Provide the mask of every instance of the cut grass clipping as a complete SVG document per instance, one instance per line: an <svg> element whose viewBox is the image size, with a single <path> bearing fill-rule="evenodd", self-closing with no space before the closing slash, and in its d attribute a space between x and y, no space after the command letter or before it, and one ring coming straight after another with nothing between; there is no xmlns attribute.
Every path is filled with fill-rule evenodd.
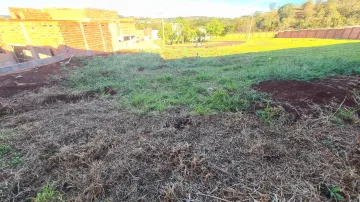
<svg viewBox="0 0 360 202"><path fill-rule="evenodd" d="M255 41L234 47L187 49L166 49L160 53L143 52L138 54L117 54L106 58L96 57L86 63L83 68L70 70L68 86L80 90L102 90L107 87L115 88L122 108L146 111L160 111L179 106L185 106L198 113L209 113L221 111L239 111L246 110L253 102L263 97L251 89L252 85L268 80L285 80L290 79L307 81L316 78L323 78L327 76L359 74L360 70L359 66L360 60L358 56L360 48L360 43L336 40L286 39L268 39L261 41ZM162 58L179 58L165 60ZM180 58L178 56L189 56Z"/></svg>

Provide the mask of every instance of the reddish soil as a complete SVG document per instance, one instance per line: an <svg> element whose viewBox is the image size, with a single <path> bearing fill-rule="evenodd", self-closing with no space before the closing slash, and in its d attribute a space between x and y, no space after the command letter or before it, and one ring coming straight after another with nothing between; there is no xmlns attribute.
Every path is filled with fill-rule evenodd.
<svg viewBox="0 0 360 202"><path fill-rule="evenodd" d="M62 75L61 67L63 63L68 61L68 59L55 63L42 66L37 68L33 68L20 71L13 72L1 75L0 76L0 98L6 98L25 91L37 91L40 87L47 86L54 84L55 82L51 80L51 75ZM82 65L80 61L71 60L67 67L72 67Z"/></svg>
<svg viewBox="0 0 360 202"><path fill-rule="evenodd" d="M316 104L322 106L326 105L328 106L339 107L343 102L342 106L355 107L356 105L353 92L359 92L360 88L360 76L354 76L350 77L333 77L323 80L315 80L310 82L291 80L269 81L263 82L256 86L255 87L258 91L270 94L273 100L282 103L284 107L287 111L300 113L309 112L310 106ZM360 111L358 111L359 115Z"/></svg>

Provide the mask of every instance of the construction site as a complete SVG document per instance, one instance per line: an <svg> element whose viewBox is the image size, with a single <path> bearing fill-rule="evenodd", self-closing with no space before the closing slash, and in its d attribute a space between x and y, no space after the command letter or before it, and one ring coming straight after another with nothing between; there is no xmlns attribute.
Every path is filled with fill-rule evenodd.
<svg viewBox="0 0 360 202"><path fill-rule="evenodd" d="M121 50L134 48L135 44L143 38L144 33L140 30L136 31L134 20L130 18L119 18L117 11L83 8L85 9L56 8L37 9L23 8L9 8L11 18L5 19L0 19L0 45L1 49L0 58L0 67L36 60L57 56L61 59L73 56L89 56L101 53L115 52Z"/></svg>
<svg viewBox="0 0 360 202"><path fill-rule="evenodd" d="M199 0L196 7L183 2L169 9L188 11L194 9L201 11L208 7L209 15L197 19L173 18L165 14L160 18L156 11L161 5L153 1L131 6L136 1L116 2L97 1L97 7L115 9L119 11L93 9L47 8L41 9L13 8L8 4L10 15L0 19L0 202L243 202L340 202L360 202L360 17L352 12L360 13L359 0L351 0L319 1L315 4L293 5L286 4L278 9L273 4L270 12L232 19L214 18L216 11L231 12L207 1ZM62 0L53 4L75 6L79 1ZM147 12L153 12L156 20L146 16ZM235 7L240 1L232 2L228 8ZM38 0L39 5L46 7L47 2ZM239 15L239 9L233 9L234 15ZM343 24L352 17L353 23ZM96 1L86 1L87 7ZM327 15L336 13L336 7L341 15ZM136 17L125 19L124 15Z"/></svg>

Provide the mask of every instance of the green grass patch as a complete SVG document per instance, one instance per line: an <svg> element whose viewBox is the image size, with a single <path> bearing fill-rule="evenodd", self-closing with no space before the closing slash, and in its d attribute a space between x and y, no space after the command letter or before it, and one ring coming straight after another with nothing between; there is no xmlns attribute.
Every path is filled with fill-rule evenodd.
<svg viewBox="0 0 360 202"><path fill-rule="evenodd" d="M63 196L60 192L56 191L53 184L51 185L47 184L37 193L36 198L33 198L33 201L38 202L63 202Z"/></svg>
<svg viewBox="0 0 360 202"><path fill-rule="evenodd" d="M188 49L163 49L161 53L145 52L134 54L118 54L106 58L96 57L86 62L84 67L74 70L70 70L66 86L80 90L95 90L102 89L107 86L112 86L118 90L117 97L122 108L147 111L164 110L177 106L185 106L198 113L211 113L221 111L238 111L245 110L256 100L262 98L250 86L266 80L285 80L290 79L307 81L312 79L340 75L348 75L360 72L360 42L341 40L283 39L279 40L267 40L255 40L248 43L233 47ZM102 76L103 72L108 72L107 76ZM210 93L208 89L217 89ZM198 53L201 57L194 57ZM137 70L143 67L143 71ZM165 60L161 57L169 58Z"/></svg>
<svg viewBox="0 0 360 202"><path fill-rule="evenodd" d="M0 145L0 169L3 169L10 166L14 166L18 165L21 161L21 154L13 149L13 147L9 145Z"/></svg>

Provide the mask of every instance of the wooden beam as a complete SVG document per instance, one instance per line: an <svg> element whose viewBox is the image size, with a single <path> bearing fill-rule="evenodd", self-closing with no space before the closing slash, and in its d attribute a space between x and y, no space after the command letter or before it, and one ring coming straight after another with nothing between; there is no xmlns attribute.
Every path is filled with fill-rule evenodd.
<svg viewBox="0 0 360 202"><path fill-rule="evenodd" d="M28 35L22 22L20 22L20 26L23 34L24 34L26 40L29 46L28 46L30 50L30 51L32 54L32 56L35 60L40 59L39 55L35 48L33 47L30 39Z"/></svg>
<svg viewBox="0 0 360 202"><path fill-rule="evenodd" d="M28 45L32 45L32 44L28 35L26 31L22 22L20 22L20 26L23 33L28 44Z"/></svg>
<svg viewBox="0 0 360 202"><path fill-rule="evenodd" d="M102 32L102 27L101 23L98 23L101 35L103 47L104 47L104 51L107 52L106 45L104 38L103 31Z"/></svg>
<svg viewBox="0 0 360 202"><path fill-rule="evenodd" d="M80 27L83 37L85 44L86 50L89 50L89 48L85 34L82 22L80 22Z"/></svg>

